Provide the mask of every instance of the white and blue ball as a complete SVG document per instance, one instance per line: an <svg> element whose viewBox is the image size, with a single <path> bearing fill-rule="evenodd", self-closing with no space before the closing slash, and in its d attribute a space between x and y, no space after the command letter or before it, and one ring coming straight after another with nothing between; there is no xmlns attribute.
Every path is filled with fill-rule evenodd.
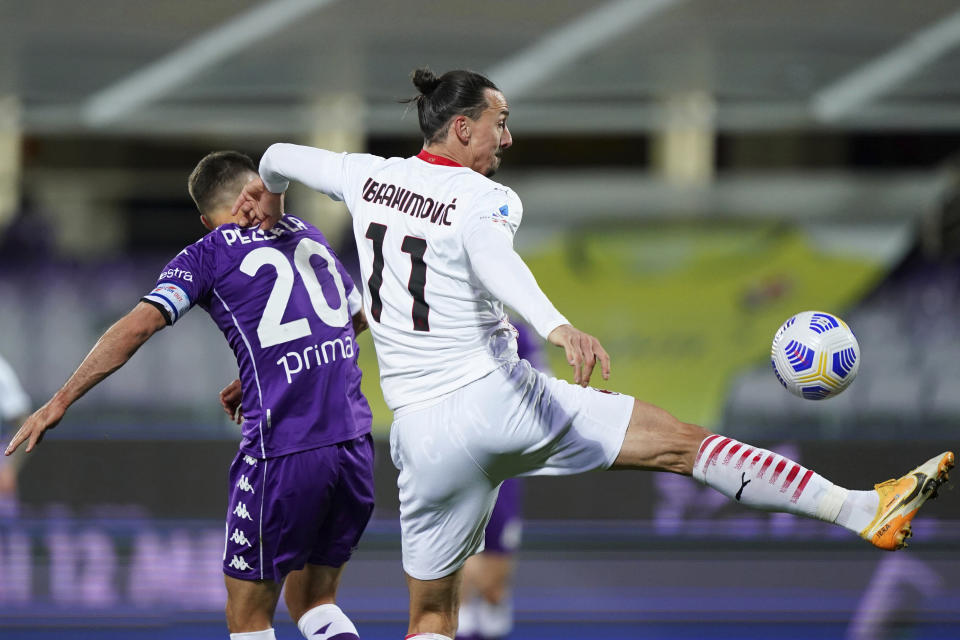
<svg viewBox="0 0 960 640"><path fill-rule="evenodd" d="M822 311L804 311L793 316L784 322L776 333L772 343L771 362L776 377L787 390L800 397L813 400L820 400L835 396L847 388L856 377L860 364L860 349L857 339L846 323L837 316Z"/></svg>

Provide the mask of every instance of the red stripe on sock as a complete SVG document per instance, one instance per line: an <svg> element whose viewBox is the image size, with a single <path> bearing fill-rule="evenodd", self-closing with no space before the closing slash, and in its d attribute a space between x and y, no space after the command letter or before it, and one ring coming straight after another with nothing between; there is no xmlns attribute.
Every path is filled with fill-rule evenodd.
<svg viewBox="0 0 960 640"><path fill-rule="evenodd" d="M741 469L745 462L749 457L751 453L755 450L752 448L747 448L741 456L741 457L737 463L735 469Z"/></svg>
<svg viewBox="0 0 960 640"><path fill-rule="evenodd" d="M704 474L711 464L715 464L716 458L718 458L723 448L727 446L732 440L729 438L725 438L715 446L703 466Z"/></svg>
<svg viewBox="0 0 960 640"><path fill-rule="evenodd" d="M695 468L697 467L704 452L709 444L716 439L722 437L716 434L708 437L702 442L695 460L694 467Z"/></svg>
<svg viewBox="0 0 960 640"><path fill-rule="evenodd" d="M781 488L781 493L786 492L787 489L796 477L798 474L801 468L799 464L794 463L794 465L791 469L786 478Z"/></svg>
<svg viewBox="0 0 960 640"><path fill-rule="evenodd" d="M803 492L813 474L813 470L807 470L800 482L796 490L791 499L791 503L796 503Z"/></svg>
<svg viewBox="0 0 960 640"><path fill-rule="evenodd" d="M786 466L788 460L782 459L777 465L769 481L771 485L774 484Z"/></svg>
<svg viewBox="0 0 960 640"><path fill-rule="evenodd" d="M738 443L729 449L723 463L724 465L728 464L736 452L743 447L742 443Z"/></svg>
<svg viewBox="0 0 960 640"><path fill-rule="evenodd" d="M771 465L776 455L770 452L768 456L764 461L758 474L758 478L763 478L764 475L769 466Z"/></svg>
<svg viewBox="0 0 960 640"><path fill-rule="evenodd" d="M752 468L757 465L757 464L761 459L763 456L764 451L760 450L754 457L752 461L751 462L750 467Z"/></svg>

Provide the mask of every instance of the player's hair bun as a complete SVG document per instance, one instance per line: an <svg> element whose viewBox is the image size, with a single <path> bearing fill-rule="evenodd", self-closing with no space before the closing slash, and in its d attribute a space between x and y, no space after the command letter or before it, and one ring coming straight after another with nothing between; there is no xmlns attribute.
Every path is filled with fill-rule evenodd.
<svg viewBox="0 0 960 640"><path fill-rule="evenodd" d="M428 67L423 67L415 70L412 78L412 82L423 95L428 95L434 91L440 83L440 78L433 73Z"/></svg>

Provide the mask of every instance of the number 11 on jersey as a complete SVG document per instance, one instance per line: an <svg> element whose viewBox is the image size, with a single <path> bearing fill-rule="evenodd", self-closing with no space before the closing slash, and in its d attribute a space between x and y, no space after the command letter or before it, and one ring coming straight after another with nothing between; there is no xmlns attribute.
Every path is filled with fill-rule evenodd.
<svg viewBox="0 0 960 640"><path fill-rule="evenodd" d="M405 236L400 249L411 256L411 272L407 287L413 299L411 313L414 331L429 331L429 306L425 299L426 273L426 265L424 258L427 248L426 240L415 236ZM372 241L374 256L371 275L368 281L368 285L371 295L371 314L376 321L380 322L383 304L380 291L383 284L384 261L383 248L388 226L371 222L364 236Z"/></svg>

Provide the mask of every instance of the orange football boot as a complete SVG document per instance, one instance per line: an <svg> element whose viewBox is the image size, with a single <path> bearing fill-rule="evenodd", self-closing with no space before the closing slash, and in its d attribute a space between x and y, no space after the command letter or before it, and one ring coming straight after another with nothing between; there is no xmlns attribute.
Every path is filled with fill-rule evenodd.
<svg viewBox="0 0 960 640"><path fill-rule="evenodd" d="M938 488L948 480L948 471L955 465L955 455L948 451L935 457L898 479L892 479L874 486L880 497L876 518L858 535L879 548L894 551L906 546L906 539L912 535L911 522L922 504L927 500L936 497Z"/></svg>

